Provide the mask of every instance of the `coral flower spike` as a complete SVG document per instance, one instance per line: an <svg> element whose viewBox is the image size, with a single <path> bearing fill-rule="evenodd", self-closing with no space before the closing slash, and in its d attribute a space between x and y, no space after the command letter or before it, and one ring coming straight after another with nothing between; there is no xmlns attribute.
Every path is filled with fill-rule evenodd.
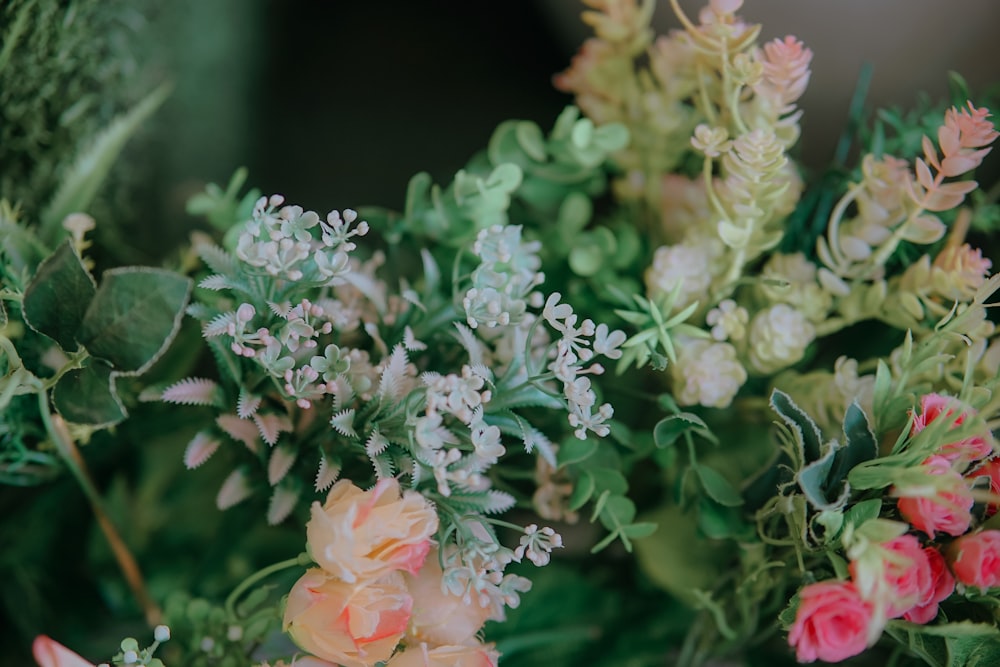
<svg viewBox="0 0 1000 667"><path fill-rule="evenodd" d="M95 665L59 643L44 635L40 635L35 638L32 648L33 654L39 667L95 667Z"/></svg>

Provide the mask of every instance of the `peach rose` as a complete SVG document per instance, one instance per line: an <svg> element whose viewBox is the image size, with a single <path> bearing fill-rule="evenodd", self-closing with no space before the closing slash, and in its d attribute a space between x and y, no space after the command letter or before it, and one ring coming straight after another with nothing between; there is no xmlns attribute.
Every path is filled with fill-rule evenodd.
<svg viewBox="0 0 1000 667"><path fill-rule="evenodd" d="M955 578L963 584L981 589L986 589L1000 586L1000 530L986 530L978 533L966 535L954 541L947 549L946 556Z"/></svg>
<svg viewBox="0 0 1000 667"><path fill-rule="evenodd" d="M948 568L944 558L938 550L932 547L927 547L923 549L930 571L930 578L924 586L917 604L910 608L903 616L905 620L924 625L934 619L937 615L939 603L949 597L955 588L955 580Z"/></svg>
<svg viewBox="0 0 1000 667"><path fill-rule="evenodd" d="M32 646L33 656L40 667L95 667L93 663L89 662L61 644L44 635L40 635L35 638Z"/></svg>
<svg viewBox="0 0 1000 667"><path fill-rule="evenodd" d="M491 645L483 645L475 642L464 645L453 645L430 648L424 643L408 647L405 651L398 653L384 667L497 667L499 655Z"/></svg>
<svg viewBox="0 0 1000 667"><path fill-rule="evenodd" d="M422 565L431 546L431 538L437 530L438 520L435 510L422 494L409 490L401 493L398 480L392 478L380 480L372 490L364 491L345 478L332 487L324 506L313 502L310 520L307 524L307 542L310 555L326 571L349 583L375 580L397 570L416 573Z"/></svg>
<svg viewBox="0 0 1000 667"><path fill-rule="evenodd" d="M974 410L955 398L940 395L932 392L921 397L920 413L915 416L911 429L911 435L917 434L941 416L951 416L957 409L962 411L954 422L954 426L958 426L963 423L967 416L976 414ZM992 455L994 446L988 436L972 436L961 440L941 445L937 453L950 461L960 460L967 463L981 460Z"/></svg>
<svg viewBox="0 0 1000 667"><path fill-rule="evenodd" d="M906 488L895 488L894 493L900 497L897 506L902 517L914 527L933 538L938 531L953 536L963 535L968 529L971 521L971 510L974 500L964 478L952 468L949 460L941 456L931 456L923 464L928 474L946 477L944 489L931 496L923 495L909 495Z"/></svg>
<svg viewBox="0 0 1000 667"><path fill-rule="evenodd" d="M800 603L789 636L789 642L796 650L797 661L804 663L817 661L837 662L865 651L873 612L871 604L863 600L852 582L826 581L807 585L799 591Z"/></svg>
<svg viewBox="0 0 1000 667"><path fill-rule="evenodd" d="M394 573L379 581L353 584L342 581L317 568L311 568L292 587L285 609L283 627L298 646L320 658L348 667L368 667L389 659L403 635L411 614L412 600L406 591L401 575Z"/></svg>
<svg viewBox="0 0 1000 667"><path fill-rule="evenodd" d="M467 603L459 596L443 590L443 575L436 548L430 552L425 564L416 575L403 575L409 592L414 601L408 635L421 642L427 642L433 645L463 644L474 637L490 615L490 608L481 607L476 595Z"/></svg>

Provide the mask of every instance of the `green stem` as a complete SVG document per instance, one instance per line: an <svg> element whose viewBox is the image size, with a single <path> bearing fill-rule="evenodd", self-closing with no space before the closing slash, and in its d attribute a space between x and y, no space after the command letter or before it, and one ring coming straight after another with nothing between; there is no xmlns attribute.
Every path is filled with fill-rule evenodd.
<svg viewBox="0 0 1000 667"><path fill-rule="evenodd" d="M62 417L52 414L49 407L47 391L39 387L38 396L39 410L43 423L59 454L89 501L100 528L136 600L142 609L149 625L158 625L163 614L150 595L137 562L110 517L103 500L92 480Z"/></svg>
<svg viewBox="0 0 1000 667"><path fill-rule="evenodd" d="M297 566L302 568L303 564L301 556L297 556L268 566L252 574L245 579L230 593L225 602L225 609L229 617L234 620L238 617L235 612L235 605L237 600L251 587L261 580L270 576L282 570Z"/></svg>
<svg viewBox="0 0 1000 667"><path fill-rule="evenodd" d="M581 641L592 641L601 637L601 628L594 626L578 626L548 631L543 631L532 633L522 633L514 637L500 640L497 644L497 650L507 659L513 654L534 648L558 644L575 644Z"/></svg>

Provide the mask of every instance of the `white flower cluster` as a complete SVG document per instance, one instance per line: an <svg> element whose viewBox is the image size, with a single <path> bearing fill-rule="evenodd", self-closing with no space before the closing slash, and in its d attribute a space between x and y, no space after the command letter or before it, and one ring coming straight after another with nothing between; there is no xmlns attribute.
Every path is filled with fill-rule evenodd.
<svg viewBox="0 0 1000 667"><path fill-rule="evenodd" d="M501 432L497 426L487 424L483 419L484 407L491 397L491 392L486 386L493 376L487 368L464 365L461 376L453 374L424 373L421 378L426 388L426 413L417 419L414 434L417 446L414 453L418 461L432 469L439 493L446 497L452 496L453 486L463 490L484 491L490 488L489 480L482 473L497 461L506 451L501 441ZM466 447L471 443L471 452L466 454L460 446L461 440L451 428L455 420L464 425L463 430L467 429Z"/></svg>
<svg viewBox="0 0 1000 667"><path fill-rule="evenodd" d="M587 438L587 430L602 438L611 431L606 422L613 416L613 407L608 402L596 408L597 398L587 374L599 375L605 371L599 363L594 363L585 368L581 365L591 360L596 353L611 359L618 359L623 354L619 348L626 340L626 335L620 330L610 331L606 324L595 325L592 320L586 319L577 326L578 318L569 304L559 303L562 294L555 292L547 298L543 311L543 317L551 327L561 334L555 345L555 356L548 366L554 377L562 382L564 396L568 402L569 424L575 428L574 435L581 440Z"/></svg>
<svg viewBox="0 0 1000 667"><path fill-rule="evenodd" d="M779 303L756 314L752 320L749 338L749 358L751 363L759 373L769 374L790 366L802 359L806 348L816 337L815 327L802 312L786 304Z"/></svg>
<svg viewBox="0 0 1000 667"><path fill-rule="evenodd" d="M544 275L538 271L542 263L537 254L541 247L540 241L524 242L521 238L521 226L510 226L494 225L479 232L473 250L481 262L472 275L472 286L467 290L463 303L469 326L475 329L480 325L492 326L517 324L524 318L527 305L540 306L541 295L533 289L544 281Z"/></svg>
<svg viewBox="0 0 1000 667"><path fill-rule="evenodd" d="M236 255L250 266L261 268L270 276L294 282L306 278L330 285L339 284L350 270L348 253L356 246L348 239L368 233L368 224L362 220L352 230L349 225L357 219L357 212L347 208L342 215L336 211L330 212L324 223L314 211L305 211L299 206L282 206L284 198L279 195L261 197L256 203L251 220L246 223L237 243ZM320 240L315 239L313 230L319 226Z"/></svg>
<svg viewBox="0 0 1000 667"><path fill-rule="evenodd" d="M739 390L747 379L747 371L737 358L737 351L731 344L700 339L679 338L676 342L677 362L671 366L674 383L675 398L680 405L701 405L706 407L727 408Z"/></svg>
<svg viewBox="0 0 1000 667"><path fill-rule="evenodd" d="M690 241L670 246L660 246L655 252L652 264L646 272L645 281L650 295L655 298L660 295L669 294L680 285L678 296L673 308L679 310L696 301L704 301L708 296L713 276L712 269L722 251L721 243L707 239L701 239L696 243Z"/></svg>

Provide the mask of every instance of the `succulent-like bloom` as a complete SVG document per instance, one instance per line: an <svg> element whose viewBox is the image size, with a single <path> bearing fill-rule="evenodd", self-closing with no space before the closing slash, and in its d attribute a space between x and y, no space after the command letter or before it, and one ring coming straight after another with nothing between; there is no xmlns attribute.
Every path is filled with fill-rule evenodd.
<svg viewBox="0 0 1000 667"><path fill-rule="evenodd" d="M736 350L731 344L697 339L677 343L677 363L672 365L675 396L679 404L723 408L728 407L739 390L747 379L747 372L737 358Z"/></svg>
<svg viewBox="0 0 1000 667"><path fill-rule="evenodd" d="M394 573L376 582L347 583L318 568L311 568L297 581L290 592L284 613L283 628L299 647L322 659L331 661L344 667L369 667L389 659L403 636L410 618L413 601L407 592L400 574Z"/></svg>
<svg viewBox="0 0 1000 667"><path fill-rule="evenodd" d="M372 490L364 491L345 478L333 486L324 504L313 503L310 520L307 524L307 538L309 553L323 569L346 582L373 581L399 569L415 574L423 564L438 526L437 513L423 495L410 490L401 493L398 481L394 477L380 480Z"/></svg>
<svg viewBox="0 0 1000 667"><path fill-rule="evenodd" d="M816 335L815 328L800 311L785 304L777 304L756 314L751 323L749 338L750 348L749 355L751 364L758 372L768 374L787 367L801 360L807 347L814 339Z"/></svg>
<svg viewBox="0 0 1000 667"><path fill-rule="evenodd" d="M961 301L970 301L988 277L992 264L991 260L983 257L981 249L974 249L966 243L960 246L946 247L938 255L932 264L931 275L934 291L947 299Z"/></svg>
<svg viewBox="0 0 1000 667"><path fill-rule="evenodd" d="M799 591L800 603L788 638L791 646L795 648L797 660L803 663L816 661L837 662L865 651L873 616L872 604L862 599L855 585L850 582L826 581L807 585Z"/></svg>

